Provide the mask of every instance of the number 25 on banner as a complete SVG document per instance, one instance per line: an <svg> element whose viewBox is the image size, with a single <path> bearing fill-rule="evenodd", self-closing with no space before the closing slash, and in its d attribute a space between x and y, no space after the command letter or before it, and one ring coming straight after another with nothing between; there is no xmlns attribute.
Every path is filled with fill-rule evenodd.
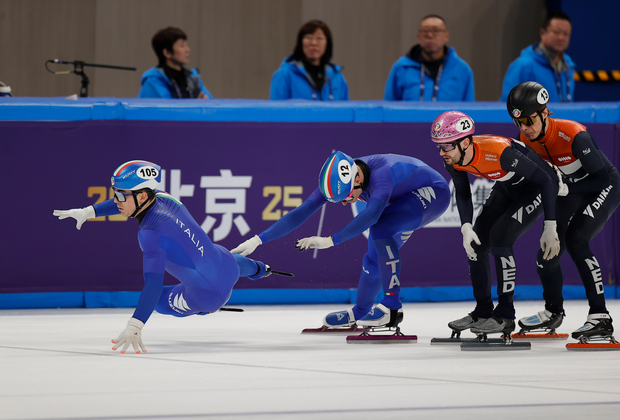
<svg viewBox="0 0 620 420"><path fill-rule="evenodd" d="M276 209L282 200L282 207L289 208L296 208L302 204L302 199L299 197L294 198L290 195L301 195L303 192L303 186L265 186L263 189L263 197L274 196L272 198L262 213L262 220L278 220L289 211L287 210Z"/></svg>

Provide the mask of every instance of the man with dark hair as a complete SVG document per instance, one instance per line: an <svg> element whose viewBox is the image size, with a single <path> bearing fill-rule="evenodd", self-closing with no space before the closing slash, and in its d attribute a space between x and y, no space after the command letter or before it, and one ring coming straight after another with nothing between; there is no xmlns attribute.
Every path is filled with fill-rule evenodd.
<svg viewBox="0 0 620 420"><path fill-rule="evenodd" d="M473 72L467 63L458 56L453 48L446 45L449 40L449 35L444 19L437 15L426 15L420 22L417 38L419 43L412 47L408 53L397 60L393 66L385 87L384 99L395 101L403 100L410 101L475 101Z"/></svg>
<svg viewBox="0 0 620 420"><path fill-rule="evenodd" d="M158 58L158 66L151 68L144 73L141 80L142 87L139 94L139 98L163 98L170 99L191 98L212 99L213 97L204 85L197 69L187 70L183 66L189 63L190 49L187 43L187 36L180 28L168 27L157 32L152 39L152 46Z"/></svg>
<svg viewBox="0 0 620 420"><path fill-rule="evenodd" d="M575 64L565 51L569 45L572 30L572 26L569 16L562 12L553 12L547 15L540 30L540 41L522 50L520 56L510 64L503 81L501 101L506 101L509 93L514 86L527 81L534 81L549 88L549 102L574 102L574 72Z"/></svg>

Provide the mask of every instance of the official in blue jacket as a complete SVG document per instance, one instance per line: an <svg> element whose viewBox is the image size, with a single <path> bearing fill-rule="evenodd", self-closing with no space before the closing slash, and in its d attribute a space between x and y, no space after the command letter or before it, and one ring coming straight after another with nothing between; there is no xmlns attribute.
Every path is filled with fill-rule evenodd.
<svg viewBox="0 0 620 420"><path fill-rule="evenodd" d="M168 27L157 32L152 39L152 46L159 60L158 66L151 68L144 73L141 79L142 87L138 96L142 98L153 98L172 99L191 98L212 99L213 97L203 83L197 69L187 70L183 66L189 63L190 49L187 43L187 36L180 28Z"/></svg>
<svg viewBox="0 0 620 420"><path fill-rule="evenodd" d="M572 29L570 18L562 12L554 12L547 16L540 31L540 41L522 50L520 56L510 64L503 81L502 94L500 101L505 102L511 90L522 82L534 81L546 87L549 95L549 102L574 102L574 93L575 83L574 79L575 63L564 51L568 48Z"/></svg>
<svg viewBox="0 0 620 420"><path fill-rule="evenodd" d="M412 47L408 54L398 59L393 65L385 87L384 99L391 101L475 101L475 96L473 72L467 63L458 56L453 48L445 46L450 38L443 18L437 15L428 15L421 20L417 37L419 44Z"/></svg>
<svg viewBox="0 0 620 420"><path fill-rule="evenodd" d="M298 32L296 45L293 54L284 59L280 67L273 75L270 90L270 100L298 99L319 100L321 101L349 100L348 85L342 73L342 67L330 62L332 55L333 45L331 32L326 24L319 20L313 20L304 24Z"/></svg>

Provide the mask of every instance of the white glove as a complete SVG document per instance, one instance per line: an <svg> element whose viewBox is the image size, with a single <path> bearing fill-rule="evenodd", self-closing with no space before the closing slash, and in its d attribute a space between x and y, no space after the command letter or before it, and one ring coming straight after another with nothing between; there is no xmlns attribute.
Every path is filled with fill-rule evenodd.
<svg viewBox="0 0 620 420"><path fill-rule="evenodd" d="M554 220L544 220L544 227L542 235L540 241L541 250L543 251L543 260L549 260L553 258L559 254L560 250L560 243L559 238L557 232L557 222Z"/></svg>
<svg viewBox="0 0 620 420"><path fill-rule="evenodd" d="M246 256L254 252L257 247L262 244L262 241L258 235L256 235L242 243L235 248L230 251L233 254L241 254L242 256Z"/></svg>
<svg viewBox="0 0 620 420"><path fill-rule="evenodd" d="M62 220L69 217L76 219L76 228L80 231L82 225L86 220L91 219L96 217L95 211L93 205L87 207L78 209L64 210L54 210L53 213L54 216L58 216L59 220Z"/></svg>
<svg viewBox="0 0 620 420"><path fill-rule="evenodd" d="M312 248L321 249L326 249L334 246L333 240L331 236L327 237L323 237L311 236L313 237L304 238L300 240L296 241L296 248L300 249L300 251L304 251Z"/></svg>
<svg viewBox="0 0 620 420"><path fill-rule="evenodd" d="M474 231L471 223L466 223L461 226L461 231L463 235L463 245L469 258L475 261L477 259L477 255L472 246L471 245L472 240L478 245L482 245L477 235Z"/></svg>
<svg viewBox="0 0 620 420"><path fill-rule="evenodd" d="M123 345L121 352L123 355L131 343L135 351L138 355L141 351L145 353L147 351L143 345L141 338L141 330L144 325L143 322L135 318L132 318L128 321L127 326L123 332L119 335L117 339L111 341L116 345L111 349L116 350L122 345Z"/></svg>
<svg viewBox="0 0 620 420"><path fill-rule="evenodd" d="M549 165L553 167L557 175L558 179L558 184L559 188L558 192L558 196L565 196L569 193L567 184L564 183L562 179L562 174L557 166L549 162L548 163Z"/></svg>
<svg viewBox="0 0 620 420"><path fill-rule="evenodd" d="M563 182L561 177L559 177L558 186L559 184L558 196L564 196L568 195L569 192L568 185Z"/></svg>

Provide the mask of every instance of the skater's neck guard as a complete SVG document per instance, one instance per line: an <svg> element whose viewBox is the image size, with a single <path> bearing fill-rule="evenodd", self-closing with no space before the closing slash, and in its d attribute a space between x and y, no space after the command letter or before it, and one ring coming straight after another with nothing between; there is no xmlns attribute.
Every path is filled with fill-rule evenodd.
<svg viewBox="0 0 620 420"><path fill-rule="evenodd" d="M361 186L363 192L367 187L369 182L370 175L370 171L368 166L364 161L357 159L359 160L355 160L355 162L358 167L358 169L362 171L364 180Z"/></svg>

